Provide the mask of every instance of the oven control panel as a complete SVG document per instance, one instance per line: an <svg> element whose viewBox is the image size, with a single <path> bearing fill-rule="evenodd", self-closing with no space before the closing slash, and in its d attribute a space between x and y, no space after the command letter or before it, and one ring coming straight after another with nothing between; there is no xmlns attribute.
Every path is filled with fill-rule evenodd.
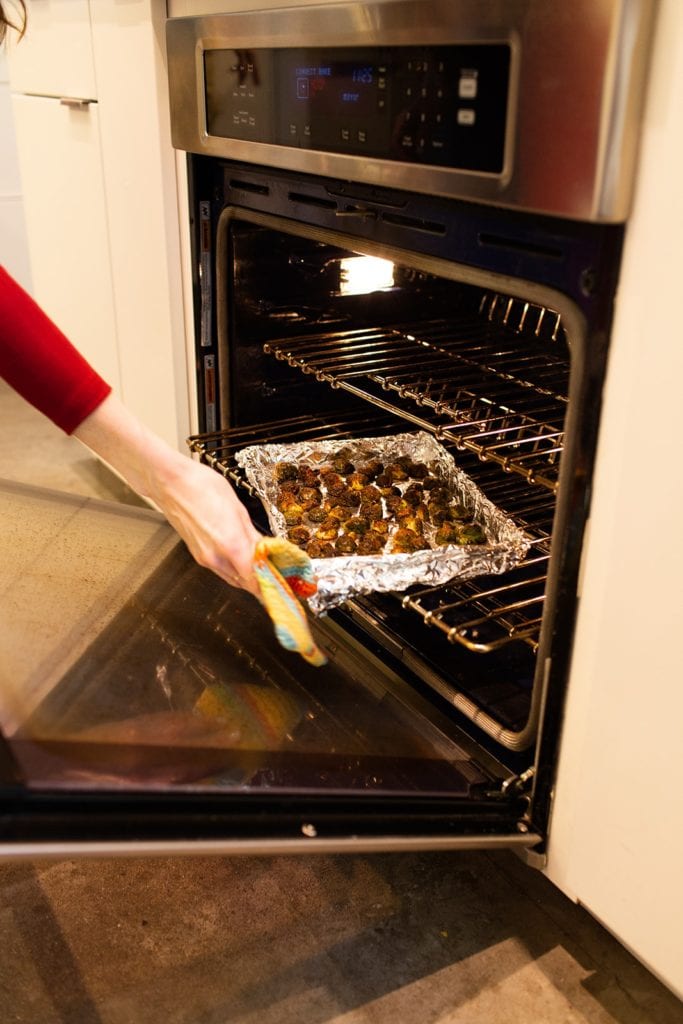
<svg viewBox="0 0 683 1024"><path fill-rule="evenodd" d="M499 175L504 167L511 50L508 44L489 43L444 46L336 48L209 49L204 52L206 129L209 136L303 149L433 165Z"/></svg>

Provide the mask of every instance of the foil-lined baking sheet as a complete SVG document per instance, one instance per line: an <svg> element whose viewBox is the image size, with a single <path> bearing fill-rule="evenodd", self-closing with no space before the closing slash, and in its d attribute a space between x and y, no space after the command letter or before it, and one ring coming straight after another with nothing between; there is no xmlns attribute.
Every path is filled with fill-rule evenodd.
<svg viewBox="0 0 683 1024"><path fill-rule="evenodd" d="M532 541L483 494L469 476L460 469L453 458L432 435L422 431L381 437L346 440L256 445L237 451L235 458L263 503L272 532L278 536L287 537L290 529L277 505L280 485L275 469L280 462L319 470L331 462L342 450L354 467L376 460L389 467L404 459L428 468L430 475L439 477L453 501L464 507L473 521L484 531L486 543L438 545L435 538L438 527L425 522L424 535L430 548L409 553L390 553L392 538L398 526L392 525L383 551L379 554L338 556L311 559L319 589L307 603L315 614L320 614L354 596L374 592L403 591L414 585L438 586L453 580L506 572L524 558ZM403 493L416 479L394 483ZM304 514L303 524L315 536L316 524L307 522ZM352 509L348 515L358 514L358 509Z"/></svg>

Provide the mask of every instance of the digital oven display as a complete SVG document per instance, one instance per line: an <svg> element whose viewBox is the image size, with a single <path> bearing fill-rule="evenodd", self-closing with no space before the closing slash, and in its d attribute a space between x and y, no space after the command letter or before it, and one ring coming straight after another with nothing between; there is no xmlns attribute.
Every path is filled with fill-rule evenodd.
<svg viewBox="0 0 683 1024"><path fill-rule="evenodd" d="M207 128L209 135L255 142L424 163L495 173L503 170L506 117L510 70L510 47L505 44L432 47L223 50L208 50L204 55Z"/></svg>

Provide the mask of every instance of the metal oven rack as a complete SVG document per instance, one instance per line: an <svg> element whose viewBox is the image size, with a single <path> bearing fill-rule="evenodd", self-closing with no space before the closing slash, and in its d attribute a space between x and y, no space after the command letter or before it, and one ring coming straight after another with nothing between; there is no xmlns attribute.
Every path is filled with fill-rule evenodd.
<svg viewBox="0 0 683 1024"><path fill-rule="evenodd" d="M497 466L553 493L557 492L568 391L568 364L563 351L554 351L565 338L557 313L502 297L484 295L478 316L459 319L457 324L442 320L360 329L339 329L269 341L263 351L335 388L341 388L376 406L433 433L436 437ZM523 333L533 344L520 345L518 334Z"/></svg>
<svg viewBox="0 0 683 1024"><path fill-rule="evenodd" d="M533 648L537 648L545 591L545 575L555 498L547 489L529 489L520 478L501 474L498 465L487 466L477 465L477 484L497 506L533 538L532 548L525 561L494 584L489 577L435 588L412 588L407 594L394 596L405 608L419 615L426 625L438 629L450 641L477 653L491 651L514 641L521 641ZM190 449L239 488L253 494L253 490L234 460L235 453L250 444L285 443L296 440L326 440L377 436L397 431L397 417L375 410L357 414L301 416L272 423L194 436L188 439ZM466 472L468 466L458 459Z"/></svg>

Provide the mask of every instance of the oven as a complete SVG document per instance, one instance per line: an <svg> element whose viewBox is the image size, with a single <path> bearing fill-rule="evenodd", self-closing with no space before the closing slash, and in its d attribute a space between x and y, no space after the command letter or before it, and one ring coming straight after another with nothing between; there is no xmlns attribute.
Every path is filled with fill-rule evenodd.
<svg viewBox="0 0 683 1024"><path fill-rule="evenodd" d="M58 516L20 487L2 492L18 522L39 518L56 525L54 558L80 550L85 520L109 575L99 568L60 642L25 635L7 675L2 706L3 839L29 851L72 841L85 850L129 840L136 848L239 851L515 847L542 864L549 828L615 299L628 213L654 6L645 0L551 6L540 0L481 5L473 0L391 0L168 20L167 45L173 144L186 155L192 274L192 359L199 419L190 450L231 481L261 528L267 522L235 455L250 444L368 438L421 430L437 439L483 492L529 539L528 555L511 570L354 598L311 623L330 661L316 670L279 648L261 608L199 569L152 514L95 509L63 498Z"/></svg>
<svg viewBox="0 0 683 1024"><path fill-rule="evenodd" d="M624 228L629 208L637 123L653 16L652 4L613 4L597 13L591 5L562 13L535 2L498 5L397 2L179 19L168 24L173 143L187 154L192 245L195 357L199 428L189 447L234 484L263 529L267 522L234 455L251 444L368 437L412 430L427 431L443 444L477 485L531 540L528 555L513 571L351 599L320 622L345 638L372 675L374 662L389 668L448 722L476 770L484 771L489 812L507 819L484 827L452 820L452 843L467 830L534 838L534 850L542 856L552 800L559 732L571 656L580 566Z"/></svg>

